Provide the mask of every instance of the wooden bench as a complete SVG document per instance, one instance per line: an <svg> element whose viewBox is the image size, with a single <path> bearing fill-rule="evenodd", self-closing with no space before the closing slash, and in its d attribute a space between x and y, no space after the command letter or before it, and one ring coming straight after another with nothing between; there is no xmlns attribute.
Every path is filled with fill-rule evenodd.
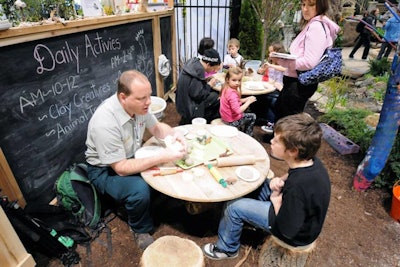
<svg viewBox="0 0 400 267"><path fill-rule="evenodd" d="M259 262L258 267L284 267L288 266L295 267L301 267L305 266L309 255L315 247L316 243L315 241L309 245L303 246L294 247L287 244L272 235L267 238L262 247L260 253Z"/></svg>

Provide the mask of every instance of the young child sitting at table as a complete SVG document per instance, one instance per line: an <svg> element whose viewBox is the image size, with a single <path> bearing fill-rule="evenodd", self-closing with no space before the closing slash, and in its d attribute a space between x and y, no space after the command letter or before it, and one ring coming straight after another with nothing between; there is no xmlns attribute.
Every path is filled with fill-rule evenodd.
<svg viewBox="0 0 400 267"><path fill-rule="evenodd" d="M243 70L239 67L230 67L227 72L225 78L225 82L221 89L220 96L220 107L219 111L223 122L228 125L236 127L240 129L243 128L243 132L253 137L253 130L256 119L256 115L253 113L245 113L245 111L249 106L252 103L256 101L256 97L250 96L245 98L241 98L241 83L243 75Z"/></svg>
<svg viewBox="0 0 400 267"><path fill-rule="evenodd" d="M240 48L240 42L238 39L234 38L233 38L229 40L227 46L228 50L228 54L225 55L223 63L223 67L226 69L230 68L228 67L240 66L242 66L241 65L243 58L238 52Z"/></svg>
<svg viewBox="0 0 400 267"><path fill-rule="evenodd" d="M279 95L280 91L283 87L283 74L286 70L286 68L279 65L278 62L278 58L270 57L268 61L260 67L257 71L258 74L262 74L263 76L262 81L268 81L274 84L276 90L266 95L265 99L266 105L268 108L266 116L267 121L266 125L260 127L266 133L272 134L274 128L275 118L274 109L275 103ZM283 44L280 42L275 42L270 45L268 49L270 54L273 52L284 53L285 51Z"/></svg>
<svg viewBox="0 0 400 267"><path fill-rule="evenodd" d="M329 205L331 192L331 185L328 173L322 162L316 156L322 141L322 131L317 121L308 114L303 113L282 117L276 124L274 137L271 141L271 152L275 157L283 159L289 166L289 171L285 175L266 180L261 188L258 199L246 198L240 198L228 202L224 209L223 216L220 220L218 231L218 241L204 245L203 250L206 257L215 260L231 259L237 257L239 253L241 235L244 223L248 223L267 232L290 246L307 246L316 240L321 232Z"/></svg>

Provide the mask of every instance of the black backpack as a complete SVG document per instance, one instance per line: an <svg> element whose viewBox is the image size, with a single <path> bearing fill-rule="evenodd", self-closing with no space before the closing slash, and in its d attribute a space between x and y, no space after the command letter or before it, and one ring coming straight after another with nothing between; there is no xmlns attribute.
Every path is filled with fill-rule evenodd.
<svg viewBox="0 0 400 267"><path fill-rule="evenodd" d="M70 237L59 232L41 220L30 215L15 202L9 202L6 196L2 196L0 200L1 206L4 210L9 220L28 252L31 253L39 265L41 261L43 261L45 256L49 259L56 258L60 259L64 266L71 266L79 263L81 259L79 255L76 251L76 243Z"/></svg>

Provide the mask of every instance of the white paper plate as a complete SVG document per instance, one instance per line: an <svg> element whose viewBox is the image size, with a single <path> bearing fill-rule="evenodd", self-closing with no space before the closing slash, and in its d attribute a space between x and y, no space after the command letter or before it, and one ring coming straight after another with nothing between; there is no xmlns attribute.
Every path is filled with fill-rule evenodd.
<svg viewBox="0 0 400 267"><path fill-rule="evenodd" d="M239 166L235 171L236 175L241 179L248 182L252 182L258 180L260 177L260 172L256 169L254 167L248 166Z"/></svg>
<svg viewBox="0 0 400 267"><path fill-rule="evenodd" d="M264 90L264 82L260 81L247 81L242 83L242 89L248 90L259 91Z"/></svg>
<svg viewBox="0 0 400 267"><path fill-rule="evenodd" d="M159 151L163 149L162 147L158 146L146 146L139 148L135 153L135 157L136 159L149 157L157 155Z"/></svg>
<svg viewBox="0 0 400 267"><path fill-rule="evenodd" d="M213 135L221 137L233 137L238 135L238 130L236 127L225 125L215 125L217 126L213 126L210 131Z"/></svg>
<svg viewBox="0 0 400 267"><path fill-rule="evenodd" d="M188 134L189 133L188 129L187 129L183 126L177 126L179 127L175 127L174 129L182 133L184 136Z"/></svg>
<svg viewBox="0 0 400 267"><path fill-rule="evenodd" d="M298 57L295 55L283 53L273 52L272 51L271 56L285 59L295 59Z"/></svg>

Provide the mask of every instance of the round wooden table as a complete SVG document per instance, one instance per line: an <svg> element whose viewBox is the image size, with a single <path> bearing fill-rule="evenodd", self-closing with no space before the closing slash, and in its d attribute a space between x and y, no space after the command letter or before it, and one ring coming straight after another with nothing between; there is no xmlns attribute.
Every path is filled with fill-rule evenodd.
<svg viewBox="0 0 400 267"><path fill-rule="evenodd" d="M254 96L267 94L272 92L276 90L277 86L281 86L279 85L274 83L261 81L263 75L261 75L254 73L250 76L245 76L242 80L242 84L241 88L243 96L247 96L254 95ZM212 76L217 79L220 83L220 85L219 85L214 88L213 89L217 91L221 91L221 87L225 80L225 73L216 73L216 74ZM252 90L251 88L247 86L251 86Z"/></svg>
<svg viewBox="0 0 400 267"><path fill-rule="evenodd" d="M210 125L206 125L204 130L214 138L218 139L218 142L222 143L229 147L230 151L234 153L229 156L252 155L258 159L255 163L249 166L254 167L260 174L259 179L251 182L245 181L237 177L235 170L240 166L222 167L216 167L225 179L232 178L238 179L234 184L228 184L226 189L214 179L207 167L203 164L183 171L175 174L160 176L153 176L154 170L147 170L141 173L142 177L151 187L160 192L171 197L187 201L196 202L220 202L235 199L243 196L255 190L263 183L270 171L270 161L267 153L263 147L258 141L246 134L240 131L234 136L227 131L222 134L228 136L217 136L210 134L217 131L211 127L229 127L231 126ZM179 126L189 131L186 137L193 137L199 130L192 125ZM143 145L147 146L160 144L153 136ZM158 167L168 167L175 166L173 162Z"/></svg>

